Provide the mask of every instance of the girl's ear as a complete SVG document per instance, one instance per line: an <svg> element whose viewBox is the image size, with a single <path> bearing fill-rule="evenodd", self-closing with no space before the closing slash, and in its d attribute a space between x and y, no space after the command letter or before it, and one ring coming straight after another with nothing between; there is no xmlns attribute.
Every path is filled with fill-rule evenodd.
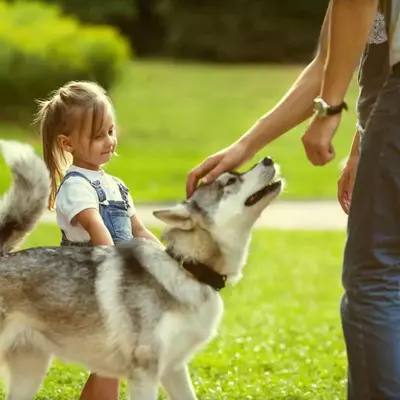
<svg viewBox="0 0 400 400"><path fill-rule="evenodd" d="M67 152L72 153L74 149L71 143L70 137L63 135L58 135L57 137L57 141L59 145L63 150Z"/></svg>

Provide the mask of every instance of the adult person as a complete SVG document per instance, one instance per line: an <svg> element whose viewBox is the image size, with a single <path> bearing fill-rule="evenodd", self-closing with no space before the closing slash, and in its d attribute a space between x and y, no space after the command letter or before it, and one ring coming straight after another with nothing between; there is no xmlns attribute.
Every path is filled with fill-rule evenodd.
<svg viewBox="0 0 400 400"><path fill-rule="evenodd" d="M382 0L379 6L385 17L388 35L388 65L388 78L378 91L372 110L363 123L362 147L350 203L346 245L344 253L342 282L345 290L341 304L341 315L348 360L348 400L400 400L400 111L400 0ZM341 114L346 107L345 98L352 76L366 46L378 9L378 0L331 0L324 20L318 53L282 100L244 135L230 146L211 156L189 173L187 183L187 195L190 196L199 180L211 181L224 171L234 169L253 157L260 149L306 119L313 116L302 140L307 157L313 165L322 166L331 161L335 155L332 139L341 121ZM362 74L366 65L361 63L360 70Z"/></svg>
<svg viewBox="0 0 400 400"><path fill-rule="evenodd" d="M389 63L389 48L384 16L382 13L378 12L364 52L359 64L360 66L358 74L359 94L357 104L357 114L358 118L356 126L356 131L352 143L349 155L347 159L338 182L338 200L344 212L348 215L352 191L354 184L365 127L379 93L389 75L390 70Z"/></svg>

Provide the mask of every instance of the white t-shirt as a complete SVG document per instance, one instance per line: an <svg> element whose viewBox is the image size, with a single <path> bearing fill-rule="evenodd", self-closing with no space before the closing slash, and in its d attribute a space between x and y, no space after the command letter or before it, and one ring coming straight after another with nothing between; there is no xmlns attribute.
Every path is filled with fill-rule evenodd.
<svg viewBox="0 0 400 400"><path fill-rule="evenodd" d="M89 241L90 237L86 230L78 223L74 225L71 224L72 219L80 212L86 209L93 208L99 210L99 199L96 191L87 180L79 176L70 176L62 185L56 197L56 211L57 221L61 230L63 230L68 240L78 242ZM123 201L118 184L113 177L102 170L96 171L86 169L74 166L72 166L65 173L74 171L78 172L86 177L92 182L99 181L108 201ZM133 216L136 212L131 195L129 193L128 200L130 206L128 210L129 217Z"/></svg>

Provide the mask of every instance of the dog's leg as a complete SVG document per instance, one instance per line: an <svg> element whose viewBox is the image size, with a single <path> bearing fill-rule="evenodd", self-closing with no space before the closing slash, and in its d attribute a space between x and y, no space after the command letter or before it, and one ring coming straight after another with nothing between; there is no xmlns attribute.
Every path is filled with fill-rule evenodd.
<svg viewBox="0 0 400 400"><path fill-rule="evenodd" d="M187 365L183 365L176 368L168 368L168 371L165 371L161 379L162 384L170 399L173 400L197 400L197 398L192 384Z"/></svg>
<svg viewBox="0 0 400 400"><path fill-rule="evenodd" d="M155 374L145 371L135 371L134 376L128 379L129 395L130 395L129 400L157 400L158 394L158 382L157 377Z"/></svg>
<svg viewBox="0 0 400 400"><path fill-rule="evenodd" d="M6 400L29 400L33 399L43 380L49 367L51 358L50 355L44 353L38 350L16 350L14 351L10 351L5 354L5 364L8 374L8 387Z"/></svg>

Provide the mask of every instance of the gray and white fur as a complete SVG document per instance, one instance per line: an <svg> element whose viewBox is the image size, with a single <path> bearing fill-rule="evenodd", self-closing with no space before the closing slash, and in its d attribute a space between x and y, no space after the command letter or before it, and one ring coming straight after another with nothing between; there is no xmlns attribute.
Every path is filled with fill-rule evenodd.
<svg viewBox="0 0 400 400"><path fill-rule="evenodd" d="M271 159L265 159L243 174L226 172L213 182L199 187L191 198L168 209L155 211L154 215L168 225L163 237L167 248L150 240L135 238L131 241L117 246L75 247L43 247L11 252L33 228L45 207L49 192L49 176L45 165L29 146L3 140L1 144L7 165L12 169L13 185L0 202L0 248L4 254L0 257L0 361L7 370L7 400L31 400L38 390L45 376L53 356L80 364L89 370L108 377L127 378L131 400L156 400L160 383L172 400L197 400L189 374L188 363L198 349L214 337L223 314L223 303L219 292L197 280L166 252L166 248L175 255L182 259L205 264L232 282L239 280L246 261L252 227L263 210L281 191L281 181L274 181L276 169Z"/></svg>
<svg viewBox="0 0 400 400"><path fill-rule="evenodd" d="M27 234L33 230L37 221L45 209L50 191L50 183L48 170L44 162L36 156L32 147L28 145L17 142L0 140L0 146L5 162L10 166L14 184L10 189L0 200L0 254L11 251L21 243Z"/></svg>

